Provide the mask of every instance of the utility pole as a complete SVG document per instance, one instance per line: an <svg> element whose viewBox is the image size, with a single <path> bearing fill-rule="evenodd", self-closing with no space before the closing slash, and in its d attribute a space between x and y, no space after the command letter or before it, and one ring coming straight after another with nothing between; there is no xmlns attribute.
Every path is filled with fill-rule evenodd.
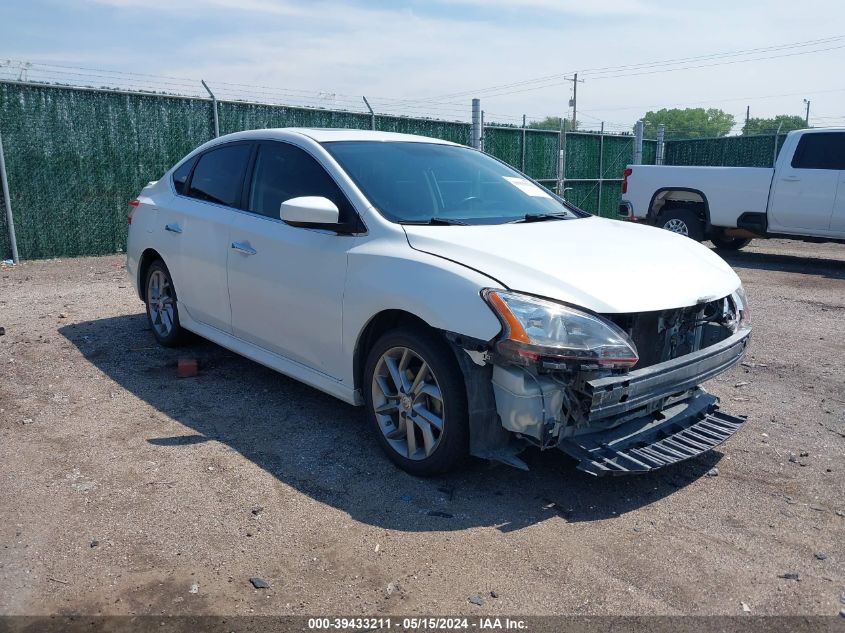
<svg viewBox="0 0 845 633"><path fill-rule="evenodd" d="M804 103L806 104L805 127L809 128L809 118L810 104L810 100L804 99Z"/></svg>
<svg viewBox="0 0 845 633"><path fill-rule="evenodd" d="M572 108L572 121L571 130L575 131L577 123L577 83L584 83L584 80L578 80L578 73L575 73L573 78L566 78L567 81L573 81L573 97L570 101L570 105Z"/></svg>
<svg viewBox="0 0 845 633"><path fill-rule="evenodd" d="M745 132L747 135L748 131L748 128L750 116L750 105L747 105L746 111L745 126Z"/></svg>

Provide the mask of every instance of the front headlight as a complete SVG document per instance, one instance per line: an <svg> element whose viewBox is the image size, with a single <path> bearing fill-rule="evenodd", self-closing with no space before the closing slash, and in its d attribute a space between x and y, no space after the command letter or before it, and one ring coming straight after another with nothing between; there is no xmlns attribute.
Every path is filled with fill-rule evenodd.
<svg viewBox="0 0 845 633"><path fill-rule="evenodd" d="M618 326L600 317L560 304L526 295L498 290L486 289L481 294L498 316L503 326L503 332L496 346L497 352L517 362L525 363L548 359L555 362L569 362L607 367L632 367L638 360L638 354L634 344Z"/></svg>
<svg viewBox="0 0 845 633"><path fill-rule="evenodd" d="M750 310L746 294L743 286L741 285L732 293L731 297L738 315L738 328L751 328L751 323Z"/></svg>

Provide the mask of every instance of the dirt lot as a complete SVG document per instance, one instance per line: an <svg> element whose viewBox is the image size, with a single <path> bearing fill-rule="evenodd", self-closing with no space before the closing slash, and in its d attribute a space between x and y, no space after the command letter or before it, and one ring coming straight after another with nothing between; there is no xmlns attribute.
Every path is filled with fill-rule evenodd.
<svg viewBox="0 0 845 633"><path fill-rule="evenodd" d="M559 452L529 453L530 473L478 461L456 475L436 480L417 480L395 469L380 452L358 410L202 341L181 352L157 348L118 256L28 263L0 270L0 423L0 613L208 614L743 614L743 602L753 614L835 614L845 606L845 303L845 247L771 241L729 257L748 288L756 331L745 365L708 384L728 412L749 415L748 425L715 453L661 472L636 478L597 479L581 474ZM177 379L176 359L185 353L200 359L198 377ZM269 589L253 589L250 577L264 578Z"/></svg>

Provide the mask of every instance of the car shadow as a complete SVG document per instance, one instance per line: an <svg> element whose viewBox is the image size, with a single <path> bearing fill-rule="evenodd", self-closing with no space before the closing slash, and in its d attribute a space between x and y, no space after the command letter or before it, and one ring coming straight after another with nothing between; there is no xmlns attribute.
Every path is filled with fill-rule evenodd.
<svg viewBox="0 0 845 633"><path fill-rule="evenodd" d="M820 276L832 279L845 279L845 259L834 259L811 256L803 256L784 254L765 253L752 251L737 251L712 249L733 267L797 273ZM812 248L812 244L807 244L808 248Z"/></svg>
<svg viewBox="0 0 845 633"><path fill-rule="evenodd" d="M525 472L501 464L472 459L464 468L441 478L417 479L397 469L383 454L365 421L362 411L200 338L184 349L165 349L156 344L143 313L90 321L61 327L58 331L110 379L162 413L186 427L185 433L169 437L147 436L146 442L162 451L191 451L196 444L215 440L226 445L281 481L324 504L338 508L358 521L388 529L408 531L458 530L492 525L503 531L517 530L557 516L571 523L611 519L656 502L703 476L722 458L718 450L647 475L617 478L596 478L576 470L574 462L558 451L527 451L523 455L531 470ZM182 357L196 358L200 372L191 378L177 378L177 360Z"/></svg>

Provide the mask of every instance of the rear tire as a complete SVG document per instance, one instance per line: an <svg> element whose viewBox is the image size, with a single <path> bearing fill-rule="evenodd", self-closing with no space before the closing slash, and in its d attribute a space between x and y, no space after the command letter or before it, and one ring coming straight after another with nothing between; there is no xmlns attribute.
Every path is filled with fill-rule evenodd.
<svg viewBox="0 0 845 633"><path fill-rule="evenodd" d="M441 474L458 467L468 455L468 410L464 380L453 351L446 342L433 332L404 327L385 333L371 348L365 365L363 387L367 416L383 449L392 462L410 474L423 477Z"/></svg>
<svg viewBox="0 0 845 633"><path fill-rule="evenodd" d="M689 237L694 240L700 242L704 240L704 223L696 212L690 209L676 208L678 209L668 209L660 213L657 224L658 227Z"/></svg>
<svg viewBox="0 0 845 633"><path fill-rule="evenodd" d="M180 325L176 292L168 269L161 259L157 259L149 265L145 282L145 300L148 322L157 342L166 347L175 347L184 343L187 338L187 333Z"/></svg>
<svg viewBox="0 0 845 633"><path fill-rule="evenodd" d="M726 250L740 250L749 244L752 240L749 238L733 238L725 236L723 231L719 231L716 235L712 236L710 240L717 249Z"/></svg>

